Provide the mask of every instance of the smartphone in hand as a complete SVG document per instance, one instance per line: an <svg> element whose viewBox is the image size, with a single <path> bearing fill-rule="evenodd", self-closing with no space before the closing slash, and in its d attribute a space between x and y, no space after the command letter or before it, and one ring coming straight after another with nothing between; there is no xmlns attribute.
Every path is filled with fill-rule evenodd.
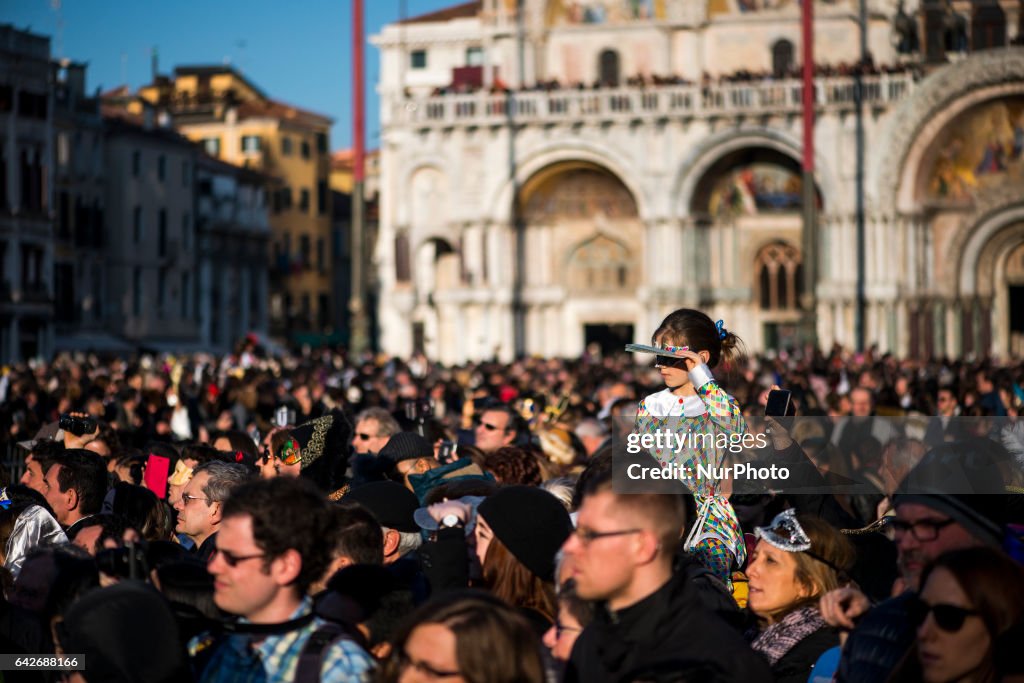
<svg viewBox="0 0 1024 683"><path fill-rule="evenodd" d="M458 443L448 440L443 440L440 445L437 458L442 465L446 465L458 460L457 449Z"/></svg>
<svg viewBox="0 0 1024 683"><path fill-rule="evenodd" d="M774 417L791 417L795 416L795 409L790 390L771 390L768 395L764 415Z"/></svg>

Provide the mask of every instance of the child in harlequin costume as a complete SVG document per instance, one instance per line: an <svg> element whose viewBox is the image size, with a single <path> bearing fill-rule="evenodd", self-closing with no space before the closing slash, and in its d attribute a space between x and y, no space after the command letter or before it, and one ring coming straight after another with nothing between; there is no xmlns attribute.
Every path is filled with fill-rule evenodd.
<svg viewBox="0 0 1024 683"><path fill-rule="evenodd" d="M747 429L737 402L719 386L711 372L723 356L730 358L735 354L739 339L725 329L723 321L714 322L704 313L690 309L680 309L669 315L653 334L653 346L631 344L626 347L627 351L653 353L667 388L645 398L640 404L634 431L641 434L669 428L683 436L693 446L678 452L673 449L651 449L651 455L663 465L676 464L695 474L698 466L722 467L725 451L707 447L719 442L723 434L737 440ZM697 518L684 547L730 587L732 565L742 566L747 555L739 522L727 497L721 494L715 481L693 475L684 481L694 495L697 508ZM701 434L709 435L704 439L695 438Z"/></svg>

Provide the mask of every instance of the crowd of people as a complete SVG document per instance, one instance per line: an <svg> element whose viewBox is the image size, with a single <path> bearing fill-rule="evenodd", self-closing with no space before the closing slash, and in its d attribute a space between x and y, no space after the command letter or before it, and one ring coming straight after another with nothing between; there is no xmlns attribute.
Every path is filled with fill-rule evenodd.
<svg viewBox="0 0 1024 683"><path fill-rule="evenodd" d="M683 308L669 316L645 344L609 356L592 347L579 360L530 358L443 368L418 353L411 358L357 357L335 349L274 356L248 338L232 354L125 358L70 356L6 369L0 381L0 421L8 453L0 479L0 651L25 655L84 656L84 671L4 671L5 680L147 681L463 681L474 683L645 681L1024 681L1024 516L1020 502L1024 487L1024 363L941 359L918 361L870 351L798 349L750 357L724 323ZM788 464L811 494L774 485L739 494L723 482L667 481L662 489L624 492L618 478L623 460L656 467L721 463L723 454L710 447L627 456L617 446L623 427L642 434L667 429L716 435L757 431L768 439L764 460ZM951 466L984 493L909 486ZM820 417L807 429L786 413L764 417L770 390L787 390L799 416ZM914 416L929 417L917 433L902 426ZM829 488L836 481L856 481L856 489ZM882 421L899 434L878 435Z"/></svg>
<svg viewBox="0 0 1024 683"><path fill-rule="evenodd" d="M623 79L623 86L634 88L653 88L671 86L699 86L706 88L721 84L744 84L769 83L788 80L801 80L802 74L800 65L794 65L781 72L774 70L753 71L745 69L715 76L705 71L698 83L679 75L637 74ZM923 75L920 66L911 62L905 63L877 65L870 61L861 63L816 64L814 72L815 78L851 77L855 75L874 76L912 72L917 77ZM581 81L565 83L557 79L546 79L521 89L520 92L555 92L567 90L587 91L621 87L618 80L614 82L598 80L588 84ZM464 95L481 91L482 87L466 81L434 89L431 94L437 96L452 94ZM503 83L496 83L489 89L490 95L506 94L511 89Z"/></svg>

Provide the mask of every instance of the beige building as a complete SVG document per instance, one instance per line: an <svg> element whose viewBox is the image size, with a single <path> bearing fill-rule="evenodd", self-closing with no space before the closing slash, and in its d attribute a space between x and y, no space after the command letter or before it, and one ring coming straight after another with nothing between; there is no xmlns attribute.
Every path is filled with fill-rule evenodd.
<svg viewBox="0 0 1024 683"><path fill-rule="evenodd" d="M235 165L251 168L277 180L267 185L271 232L270 333L304 336L330 334L334 325L330 251L331 219L329 132L332 119L272 99L232 67L176 67L173 78L162 77L139 91L139 98L169 113L178 132L201 144L210 155Z"/></svg>
<svg viewBox="0 0 1024 683"><path fill-rule="evenodd" d="M54 341L53 242L53 158L54 104L50 84L50 45L49 38L18 30L9 25L0 25L0 363L11 363L51 355Z"/></svg>
<svg viewBox="0 0 1024 683"><path fill-rule="evenodd" d="M375 264L380 284L379 315L383 351L404 356L419 348L445 363L522 354L578 356L590 342L618 350L627 341L646 341L666 313L680 306L700 307L738 333L754 351L796 344L804 259L801 164L800 2L792 0L524 0L520 18L513 0L482 0L386 26L372 41L381 51L381 208ZM875 67L863 78L866 341L901 355L1021 354L1024 339L1024 50L1007 46L1019 40L1020 4L1013 2L868 0L867 45ZM854 344L857 291L856 80L849 66L859 59L858 0L815 0L817 254L814 316L819 344Z"/></svg>

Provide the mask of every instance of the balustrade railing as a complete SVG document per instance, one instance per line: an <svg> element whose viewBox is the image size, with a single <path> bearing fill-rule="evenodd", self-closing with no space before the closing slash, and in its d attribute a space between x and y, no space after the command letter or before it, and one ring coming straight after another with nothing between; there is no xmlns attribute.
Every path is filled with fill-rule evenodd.
<svg viewBox="0 0 1024 683"><path fill-rule="evenodd" d="M744 83L722 83L709 86L695 85L636 87L594 90L521 91L510 94L482 92L467 94L446 94L395 101L388 125L409 125L425 127L475 125L501 125L513 117L518 123L629 119L690 118L788 113L799 113L802 107L803 85L798 79ZM863 77L862 83L865 105L885 108L908 97L916 84L910 72ZM852 77L828 77L815 80L815 99L818 109L827 110L850 110L856 103L856 80Z"/></svg>

